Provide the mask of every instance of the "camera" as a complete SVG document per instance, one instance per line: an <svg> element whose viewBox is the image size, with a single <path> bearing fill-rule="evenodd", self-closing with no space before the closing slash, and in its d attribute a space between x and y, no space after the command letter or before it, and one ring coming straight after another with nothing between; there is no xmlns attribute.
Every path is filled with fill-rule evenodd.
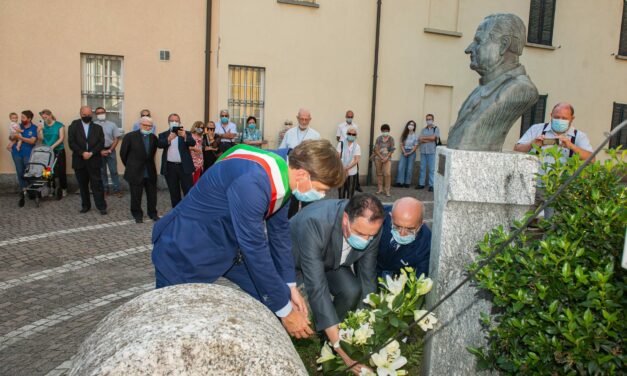
<svg viewBox="0 0 627 376"><path fill-rule="evenodd" d="M559 139L550 138L546 138L542 141L542 145L557 145L559 143Z"/></svg>
<svg viewBox="0 0 627 376"><path fill-rule="evenodd" d="M172 133L177 133L184 128L182 126L178 126L176 127L172 127L171 130Z"/></svg>

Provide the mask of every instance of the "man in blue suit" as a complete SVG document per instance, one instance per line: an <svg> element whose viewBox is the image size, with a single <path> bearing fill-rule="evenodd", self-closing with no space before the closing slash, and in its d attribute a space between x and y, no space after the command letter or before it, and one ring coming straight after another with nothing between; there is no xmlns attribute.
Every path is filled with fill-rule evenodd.
<svg viewBox="0 0 627 376"><path fill-rule="evenodd" d="M405 197L398 200L391 206L385 206L386 215L382 230L382 235L379 244L379 250L377 262L377 272L380 277L391 276L399 274L401 268L409 266L416 270L417 275L424 274L428 276L431 241L431 230L423 223L424 207L423 203L413 197Z"/></svg>
<svg viewBox="0 0 627 376"><path fill-rule="evenodd" d="M344 168L335 149L327 140L305 141L292 151L287 161L287 150L280 150L275 153L247 145L231 147L200 179L181 203L159 220L154 226L152 240L154 244L152 258L155 268L157 288L184 283L212 283L221 276L231 280L252 296L259 300L278 316L289 333L298 338L305 338L313 333L310 327L306 305L297 288L289 225L287 214L291 194L301 201L314 201L322 198L327 190L340 186L344 180Z"/></svg>
<svg viewBox="0 0 627 376"><path fill-rule="evenodd" d="M171 202L173 209L181 200L181 190L185 196L193 185L193 180L192 175L194 171L193 161L190 152L189 147L194 147L196 143L190 132L185 131L181 124L179 114L173 113L168 116L169 129L159 134L157 148L164 149L162 154L161 175L164 175L168 186Z"/></svg>

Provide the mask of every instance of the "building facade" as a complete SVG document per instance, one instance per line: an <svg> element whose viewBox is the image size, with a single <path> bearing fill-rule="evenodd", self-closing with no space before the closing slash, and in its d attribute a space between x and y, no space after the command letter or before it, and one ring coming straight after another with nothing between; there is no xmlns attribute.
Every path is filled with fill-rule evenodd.
<svg viewBox="0 0 627 376"><path fill-rule="evenodd" d="M549 120L551 107L560 100L572 103L576 110L575 127L587 133L596 147L613 125L627 118L627 24L625 0L606 0L599 2L577 0L381 0L375 119L371 119L378 0L187 0L183 3L164 0L109 1L69 0L60 3L29 0L8 0L0 2L0 44L5 57L0 63L0 113L6 126L9 113L30 109L36 114L47 107L65 124L77 118L80 104L106 107L112 119L128 132L144 107L151 110L159 131L166 130L167 115L177 111L188 128L195 120L216 119L221 108L228 108L239 126L249 114L257 116L269 148L275 147L285 119L294 121L299 108L308 108L312 114L311 126L328 139L335 140L336 126L344 120L345 110L353 110L359 129L358 141L363 151L369 150L371 125L377 137L381 123L388 123L396 140L410 118L423 125L426 113L434 114L444 141L462 103L477 84L479 76L469 69L469 58L463 51L473 39L476 27L487 14L502 12L518 14L528 27L527 45L520 60L542 96L535 108L512 127L503 150L511 150L523 130L531 124ZM0 160L0 174L14 173L10 152L3 151ZM0 137L7 142L8 126L0 128ZM625 145L626 132L612 143ZM361 157L362 175L366 172L367 158ZM205 55L209 39L210 55Z"/></svg>

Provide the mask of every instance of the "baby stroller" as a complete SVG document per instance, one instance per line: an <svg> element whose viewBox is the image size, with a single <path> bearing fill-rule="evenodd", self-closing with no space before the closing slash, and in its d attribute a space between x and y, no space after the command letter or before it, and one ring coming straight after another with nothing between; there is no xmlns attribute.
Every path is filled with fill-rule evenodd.
<svg viewBox="0 0 627 376"><path fill-rule="evenodd" d="M41 145L33 148L29 161L26 166L25 172L23 177L28 186L24 189L24 194L35 200L36 206L39 207L39 202L41 198L53 195L59 200L62 196L62 191L59 184L55 181L54 170L56 159L54 152L49 146Z"/></svg>

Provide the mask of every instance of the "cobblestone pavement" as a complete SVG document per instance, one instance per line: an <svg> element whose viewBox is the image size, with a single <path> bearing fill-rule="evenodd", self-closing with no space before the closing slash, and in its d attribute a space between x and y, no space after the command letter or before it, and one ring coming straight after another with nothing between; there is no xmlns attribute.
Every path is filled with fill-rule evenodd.
<svg viewBox="0 0 627 376"><path fill-rule="evenodd" d="M79 214L79 195L70 194L61 201L43 200L39 209L29 200L24 208L18 208L16 195L0 195L2 214L0 221L0 375L64 375L71 364L71 359L81 343L100 320L117 307L154 286L154 273L150 259L152 222L146 218L144 224L135 224L130 215L129 206L130 195L108 198L109 214L104 216L93 210L85 214ZM430 222L433 205L433 194L424 190L394 188L392 198L381 197L384 202L390 202L399 197L410 195L425 201L426 211L425 219ZM169 208L169 195L161 190L158 197L158 210L162 216ZM373 193L374 187L365 187L365 191ZM330 197L337 196L332 191Z"/></svg>

